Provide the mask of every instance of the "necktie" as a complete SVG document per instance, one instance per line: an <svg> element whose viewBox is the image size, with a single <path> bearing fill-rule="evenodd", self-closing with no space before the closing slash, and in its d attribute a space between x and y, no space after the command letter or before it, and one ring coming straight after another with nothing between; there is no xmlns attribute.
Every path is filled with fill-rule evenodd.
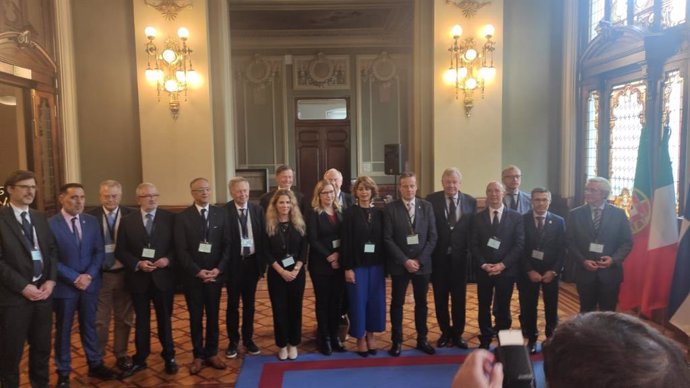
<svg viewBox="0 0 690 388"><path fill-rule="evenodd" d="M71 222L73 235L74 235L77 242L79 243L81 240L77 226L78 219L76 216L71 218Z"/></svg>
<svg viewBox="0 0 690 388"><path fill-rule="evenodd" d="M153 216L151 213L147 213L145 216L146 219L145 228L148 236L150 237L152 233L153 223Z"/></svg>
<svg viewBox="0 0 690 388"><path fill-rule="evenodd" d="M456 205L454 198L452 196L448 198L450 202L449 204L448 211L448 223L451 228L453 228L457 222Z"/></svg>
<svg viewBox="0 0 690 388"><path fill-rule="evenodd" d="M238 210L240 210L240 224L241 228L242 238L248 238L248 234L247 215L246 210L248 210L243 208ZM245 257L250 255L250 248L247 246L242 246L242 250L241 254L244 258Z"/></svg>
<svg viewBox="0 0 690 388"><path fill-rule="evenodd" d="M593 210L593 220L592 218L594 233L598 234L599 229L601 222L601 210L600 208L596 208L594 209Z"/></svg>
<svg viewBox="0 0 690 388"><path fill-rule="evenodd" d="M207 209L203 208L201 209L202 227L202 234L204 241L208 241L208 223L206 215Z"/></svg>
<svg viewBox="0 0 690 388"><path fill-rule="evenodd" d="M545 216L538 216L536 217L537 221L537 230L538 236L541 236L543 232Z"/></svg>
<svg viewBox="0 0 690 388"><path fill-rule="evenodd" d="M115 212L109 212L107 216L107 221L109 226L111 230L113 230L115 226Z"/></svg>
<svg viewBox="0 0 690 388"><path fill-rule="evenodd" d="M498 232L499 224L499 212L496 210L494 210L493 212L492 229L495 236Z"/></svg>
<svg viewBox="0 0 690 388"><path fill-rule="evenodd" d="M34 248L35 246L33 230L33 226L32 225L28 220L27 215L29 214L25 211L23 211L22 213L21 211L22 227L25 236L30 243L31 247Z"/></svg>
<svg viewBox="0 0 690 388"><path fill-rule="evenodd" d="M513 210L517 210L517 199L516 201L517 194L510 194L510 199L511 197L510 204L510 208Z"/></svg>
<svg viewBox="0 0 690 388"><path fill-rule="evenodd" d="M408 202L407 205L408 216L411 224L415 223L414 222L415 214L414 207L412 202Z"/></svg>

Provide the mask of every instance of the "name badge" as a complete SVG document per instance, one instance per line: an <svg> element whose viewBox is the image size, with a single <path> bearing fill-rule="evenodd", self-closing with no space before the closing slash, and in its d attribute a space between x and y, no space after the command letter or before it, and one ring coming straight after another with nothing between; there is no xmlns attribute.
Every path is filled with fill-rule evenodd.
<svg viewBox="0 0 690 388"><path fill-rule="evenodd" d="M407 238L407 245L418 245L419 243L419 239L418 234L414 234L412 235L408 235Z"/></svg>
<svg viewBox="0 0 690 388"><path fill-rule="evenodd" d="M211 253L212 245L213 244L202 242L199 245L198 251L202 253Z"/></svg>
<svg viewBox="0 0 690 388"><path fill-rule="evenodd" d="M589 247L590 252L595 253L603 253L604 249L604 245L602 244L595 243L591 243Z"/></svg>
<svg viewBox="0 0 690 388"><path fill-rule="evenodd" d="M244 248L246 247L251 249L252 248L254 244L253 239L249 238L242 238L241 241L241 247Z"/></svg>
<svg viewBox="0 0 690 388"><path fill-rule="evenodd" d="M295 264L295 260L292 256L288 256L281 260L281 261L283 268L286 268L291 266Z"/></svg>
<svg viewBox="0 0 690 388"><path fill-rule="evenodd" d="M375 244L373 243L365 243L364 246L364 253L375 253Z"/></svg>
<svg viewBox="0 0 690 388"><path fill-rule="evenodd" d="M539 250L532 250L532 258L539 260L543 260L544 258L544 252Z"/></svg>
<svg viewBox="0 0 690 388"><path fill-rule="evenodd" d="M339 248L341 244L341 240L339 239L337 239L332 241L332 248L335 249Z"/></svg>
<svg viewBox="0 0 690 388"><path fill-rule="evenodd" d="M35 249L31 251L32 261L38 261L42 262L43 260L41 251L37 249Z"/></svg>
<svg viewBox="0 0 690 388"><path fill-rule="evenodd" d="M141 256L144 258L146 258L153 259L155 256L155 249L147 248L143 248Z"/></svg>
<svg viewBox="0 0 690 388"><path fill-rule="evenodd" d="M106 244L105 247L105 253L114 253L115 249L115 244Z"/></svg>
<svg viewBox="0 0 690 388"><path fill-rule="evenodd" d="M492 238L489 239L487 243L487 246L494 249L499 249L501 242L497 239L492 237Z"/></svg>

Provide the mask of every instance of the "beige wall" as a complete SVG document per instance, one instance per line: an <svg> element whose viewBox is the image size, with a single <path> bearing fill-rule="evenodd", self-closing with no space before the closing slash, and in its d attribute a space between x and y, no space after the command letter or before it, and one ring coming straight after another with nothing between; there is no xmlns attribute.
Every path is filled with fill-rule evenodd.
<svg viewBox="0 0 690 388"><path fill-rule="evenodd" d="M504 70L503 54L505 38L503 26L503 0L495 0L489 5L483 8L472 18L465 18L459 8L442 0L435 0L434 23L435 30L434 49L434 125L431 131L434 139L434 186L438 191L441 187L440 177L444 169L451 166L458 167L464 176L462 190L473 195L483 196L486 183L493 179L500 179L500 171L503 163L502 154L504 145L502 141L503 133L501 114L503 107L502 83ZM466 37L475 37L476 41L481 42L480 27L491 23L496 29L496 49L494 56L497 74L492 83L487 85L483 100L480 91L474 92L474 107L469 118L465 118L462 91L456 101L455 96L455 88L444 83L443 76L449 66L449 56L448 47L452 44L451 28L456 24L460 24L463 29L462 39Z"/></svg>

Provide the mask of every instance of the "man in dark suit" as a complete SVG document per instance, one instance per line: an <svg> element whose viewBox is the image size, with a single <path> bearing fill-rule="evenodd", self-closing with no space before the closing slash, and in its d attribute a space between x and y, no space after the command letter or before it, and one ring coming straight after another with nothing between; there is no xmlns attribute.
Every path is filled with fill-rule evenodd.
<svg viewBox="0 0 690 388"><path fill-rule="evenodd" d="M57 247L49 226L43 214L35 211L29 207L33 203L36 193L36 180L33 171L16 170L5 179L4 187L9 195L9 206L0 208L0 386L15 388L19 387L19 368L25 344L29 343L29 376L32 387L49 388L49 364L52 324L52 294L57 280Z"/></svg>
<svg viewBox="0 0 690 388"><path fill-rule="evenodd" d="M417 349L429 354L435 354L435 349L427 342L427 292L432 269L431 256L437 241L436 223L432 206L427 201L415 197L417 190L415 173L405 172L400 176L399 189L401 199L392 202L387 205L384 212L384 242L388 257L388 269L392 279L392 296L390 311L392 346L388 353L396 357L400 355L403 338L402 327L404 301L408 284L412 281L415 304L415 325L417 333Z"/></svg>
<svg viewBox="0 0 690 388"><path fill-rule="evenodd" d="M615 311L620 287L623 277L623 262L632 249L633 241L629 221L624 211L607 203L607 198L610 192L610 182L604 178L596 177L587 180L584 195L586 204L572 210L567 220L567 234L570 259L575 262L576 283L580 301L580 312L594 311L598 308L603 311Z"/></svg>
<svg viewBox="0 0 690 388"><path fill-rule="evenodd" d="M310 202L311 198L305 199L302 193L292 189L294 178L294 171L289 165L281 165L276 168L275 175L276 187L264 194L260 198L260 205L265 213L273 196L277 190L282 189L291 190L296 198L302 214L305 214L305 208L309 208L304 204Z"/></svg>
<svg viewBox="0 0 690 388"><path fill-rule="evenodd" d="M218 357L220 297L228 265L230 250L229 232L226 210L210 205L211 188L206 178L196 178L189 184L194 203L176 216L175 225L175 236L177 259L182 270L182 279L189 315L194 360L190 366L190 374L198 374L206 364L216 369L226 369L226 363ZM206 337L204 342L204 311L206 315Z"/></svg>
<svg viewBox="0 0 690 388"><path fill-rule="evenodd" d="M515 165L509 165L502 170L502 181L506 191L504 195L503 202L505 206L522 214L525 214L531 210L531 203L530 194L520 190L522 171Z"/></svg>
<svg viewBox="0 0 690 388"><path fill-rule="evenodd" d="M452 167L445 170L442 175L441 182L444 190L430 194L426 199L431 203L434 210L438 240L432 256L432 269L431 280L433 287L436 315L441 334L437 342L437 347L444 347L450 344L466 349L467 345L462 336L465 324L466 288L470 233L472 218L476 210L476 199L459 191L463 176L457 168ZM451 315L448 310L449 294L451 299Z"/></svg>
<svg viewBox="0 0 690 388"><path fill-rule="evenodd" d="M102 286L98 296L98 306L96 314L96 327L98 342L98 349L102 356L105 356L105 350L108 342L110 325L112 315L114 323L113 334L113 349L117 362L117 367L123 371L128 370L133 363L127 352L130 330L133 326L134 312L130 293L125 284L125 271L124 264L115 257L115 251L118 231L121 219L134 211L129 208L120 206L122 195L122 186L118 181L112 180L101 181L99 192L99 200L102 206L93 209L88 213L97 218L103 236L105 255L102 267Z"/></svg>
<svg viewBox="0 0 690 388"><path fill-rule="evenodd" d="M122 219L119 229L115 256L121 260L126 269L125 282L131 293L135 312L135 342L136 350L131 368L123 373L124 378L147 368L146 360L150 353L150 322L151 310L150 305L152 301L156 313L158 337L162 347L161 355L165 363L166 374L174 374L178 372L172 335L171 317L172 313L175 282L175 275L172 268L174 264L174 248L173 239L174 217L172 213L158 208L158 199L160 195L156 187L151 183L141 183L136 188L137 202L141 208Z"/></svg>
<svg viewBox="0 0 690 388"><path fill-rule="evenodd" d="M520 319L523 336L528 339L528 347L531 353L536 353L536 347L538 334L537 323L537 308L540 289L543 293L546 327L546 337L550 338L558 323L558 294L559 290L558 277L562 270L565 256L566 241L565 228L565 222L563 218L548 211L551 200L551 194L546 188L536 188L531 191L532 210L523 216L523 221L525 232L525 248L521 260L521 267L518 285L521 311Z"/></svg>
<svg viewBox="0 0 690 388"><path fill-rule="evenodd" d="M475 216L473 220L471 249L474 259L477 264L478 320L480 331L480 347L485 349L489 348L493 336L500 330L509 329L511 325L510 305L515 279L519 272L519 260L524 248L524 231L522 218L519 213L504 206L502 201L505 190L501 182L493 181L488 184L486 190L486 208ZM492 299L495 306L496 324L492 328L491 321L491 309Z"/></svg>
<svg viewBox="0 0 690 388"><path fill-rule="evenodd" d="M101 267L104 257L104 245L96 218L88 214L83 214L85 199L84 187L78 183L67 183L60 188L59 201L62 207L60 212L49 219L49 225L56 239L58 250L58 281L53 295L56 324L55 360L58 377L58 387L69 387L69 375L71 371L71 335L74 316L78 312L80 336L89 367L89 376L107 380L115 378L117 374L103 365L102 354L98 351L96 329L96 312L101 284Z"/></svg>
<svg viewBox="0 0 690 388"><path fill-rule="evenodd" d="M354 199L352 195L341 190L343 182L343 177L341 172L335 168L331 168L324 173L323 179L328 181L334 186L335 192L335 201L339 203L343 211L354 204Z"/></svg>
<svg viewBox="0 0 690 388"><path fill-rule="evenodd" d="M262 236L265 230L265 216L262 208L249 202L250 184L244 177L235 177L229 180L228 187L233 200L226 204L226 210L229 218L228 225L230 233L230 259L226 276L226 284L228 296L226 318L226 325L229 341L229 345L225 353L226 358L237 358L237 350L240 338L239 327L239 301L242 297L242 340L247 353L253 355L257 355L261 352L253 340L253 330L255 306L255 295L258 281L266 271L266 265L261 259Z"/></svg>

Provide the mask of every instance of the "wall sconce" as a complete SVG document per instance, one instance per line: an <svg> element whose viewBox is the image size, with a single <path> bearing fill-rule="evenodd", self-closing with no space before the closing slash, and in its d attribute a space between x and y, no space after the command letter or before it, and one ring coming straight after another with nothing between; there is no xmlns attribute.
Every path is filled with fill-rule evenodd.
<svg viewBox="0 0 690 388"><path fill-rule="evenodd" d="M444 77L447 83L455 85L456 99L458 99L461 89L464 94L464 107L466 117L470 117L470 112L473 107L474 93L477 89L481 90L481 95L483 100L485 84L495 78L496 72L493 61L493 55L495 43L492 39L495 33L495 28L491 25L486 25L482 32L486 42L477 50L474 38L470 37L466 38L461 42L462 29L460 25L455 25L452 29L453 44L449 47L450 57L450 66Z"/></svg>
<svg viewBox="0 0 690 388"><path fill-rule="evenodd" d="M191 58L192 51L188 46L189 31L184 26L178 29L178 39L172 38L166 39L163 50L159 51L154 42L156 35L156 30L150 26L145 28L145 33L148 40L145 50L148 56L145 76L148 82L156 85L158 101L162 90L168 93L169 99L169 107L173 119L177 119L180 108L180 94L187 102L187 91L189 86L196 87L200 82L199 74L193 69Z"/></svg>

